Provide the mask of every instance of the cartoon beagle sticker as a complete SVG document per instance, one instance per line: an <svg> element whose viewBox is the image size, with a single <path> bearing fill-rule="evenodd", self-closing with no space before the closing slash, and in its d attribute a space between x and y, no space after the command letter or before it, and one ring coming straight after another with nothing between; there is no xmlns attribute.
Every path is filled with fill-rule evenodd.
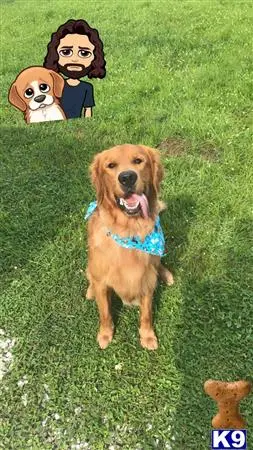
<svg viewBox="0 0 253 450"><path fill-rule="evenodd" d="M12 105L23 112L26 123L62 120L81 117L92 117L92 109L95 105L93 87L91 83L81 80L83 77L103 79L106 74L103 44L96 29L90 27L84 19L76 20L72 19L61 25L51 36L51 40L47 46L47 53L45 57L43 67L39 66L28 67L20 72L10 87L8 99Z"/></svg>
<svg viewBox="0 0 253 450"><path fill-rule="evenodd" d="M25 69L20 73L12 84L9 93L9 102L15 107L23 112L26 123L41 122L59 120L65 120L66 117L60 105L60 97L61 97L64 85L64 81L62 77L54 71L38 66L34 66Z"/></svg>
<svg viewBox="0 0 253 450"><path fill-rule="evenodd" d="M67 119L81 117L83 112L84 117L92 117L92 108L95 106L93 88L92 84L80 79L86 76L89 78L104 78L106 74L103 44L96 29L90 27L88 23L82 19L78 20L71 19L59 27L56 32L52 34L51 39L47 47L48 51L44 61L44 67L53 70L66 76L61 102L62 107L66 115Z"/></svg>

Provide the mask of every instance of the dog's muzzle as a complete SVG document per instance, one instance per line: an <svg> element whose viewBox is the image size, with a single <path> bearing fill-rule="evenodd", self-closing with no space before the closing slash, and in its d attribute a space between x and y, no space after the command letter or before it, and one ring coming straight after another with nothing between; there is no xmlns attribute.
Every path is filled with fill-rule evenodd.
<svg viewBox="0 0 253 450"><path fill-rule="evenodd" d="M118 177L119 182L121 185L124 191L128 191L132 189L135 184L137 180L137 173L131 170L126 171L122 172L121 172Z"/></svg>
<svg viewBox="0 0 253 450"><path fill-rule="evenodd" d="M41 103L45 100L46 96L47 95L42 94L44 95L41 95L34 97L34 101L38 103Z"/></svg>
<svg viewBox="0 0 253 450"><path fill-rule="evenodd" d="M148 218L149 212L149 206L147 198L145 194L144 193L140 195L135 193L126 196L125 198L121 197L116 198L117 203L121 210L123 210L127 215L131 216L135 216L141 214L144 218Z"/></svg>

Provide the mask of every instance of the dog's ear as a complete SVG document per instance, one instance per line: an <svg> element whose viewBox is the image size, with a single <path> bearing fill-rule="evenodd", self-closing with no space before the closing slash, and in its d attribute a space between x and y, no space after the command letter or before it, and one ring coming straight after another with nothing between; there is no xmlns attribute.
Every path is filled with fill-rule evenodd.
<svg viewBox="0 0 253 450"><path fill-rule="evenodd" d="M105 192L105 188L102 175L101 166L101 153L95 156L89 169L91 179L92 183L96 190L98 204L101 204L104 198Z"/></svg>
<svg viewBox="0 0 253 450"><path fill-rule="evenodd" d="M164 172L163 167L160 160L160 154L158 150L142 145L141 146L148 154L150 162L152 174L152 182L155 193L158 195L160 187L160 184L164 176Z"/></svg>
<svg viewBox="0 0 253 450"><path fill-rule="evenodd" d="M9 102L15 107L20 110L24 112L25 111L27 107L25 102L20 96L18 93L17 88L15 82L11 85L9 92L8 97Z"/></svg>
<svg viewBox="0 0 253 450"><path fill-rule="evenodd" d="M52 70L49 70L51 76L53 81L53 92L55 97L59 98L62 96L62 92L64 87L64 81L63 77L56 72Z"/></svg>

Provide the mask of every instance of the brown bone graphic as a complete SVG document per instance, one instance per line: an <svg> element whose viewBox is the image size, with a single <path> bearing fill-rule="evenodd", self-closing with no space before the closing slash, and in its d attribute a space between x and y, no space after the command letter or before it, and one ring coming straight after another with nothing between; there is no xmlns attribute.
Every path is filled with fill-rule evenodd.
<svg viewBox="0 0 253 450"><path fill-rule="evenodd" d="M213 380L207 380L204 384L204 390L211 398L217 402L218 408L218 413L212 420L212 427L218 429L241 429L245 427L246 423L239 411L239 402L251 392L251 383L247 381L242 380L234 382L225 382Z"/></svg>

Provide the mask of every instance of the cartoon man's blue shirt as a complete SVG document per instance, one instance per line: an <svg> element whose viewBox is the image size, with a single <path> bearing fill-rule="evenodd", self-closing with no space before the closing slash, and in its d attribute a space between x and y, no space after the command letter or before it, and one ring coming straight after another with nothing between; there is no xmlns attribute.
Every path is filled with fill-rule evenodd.
<svg viewBox="0 0 253 450"><path fill-rule="evenodd" d="M77 118L81 117L83 108L94 107L95 105L94 98L93 85L90 83L84 81L80 81L79 85L74 86L70 86L65 79L64 88L60 102L65 114L67 119Z"/></svg>

